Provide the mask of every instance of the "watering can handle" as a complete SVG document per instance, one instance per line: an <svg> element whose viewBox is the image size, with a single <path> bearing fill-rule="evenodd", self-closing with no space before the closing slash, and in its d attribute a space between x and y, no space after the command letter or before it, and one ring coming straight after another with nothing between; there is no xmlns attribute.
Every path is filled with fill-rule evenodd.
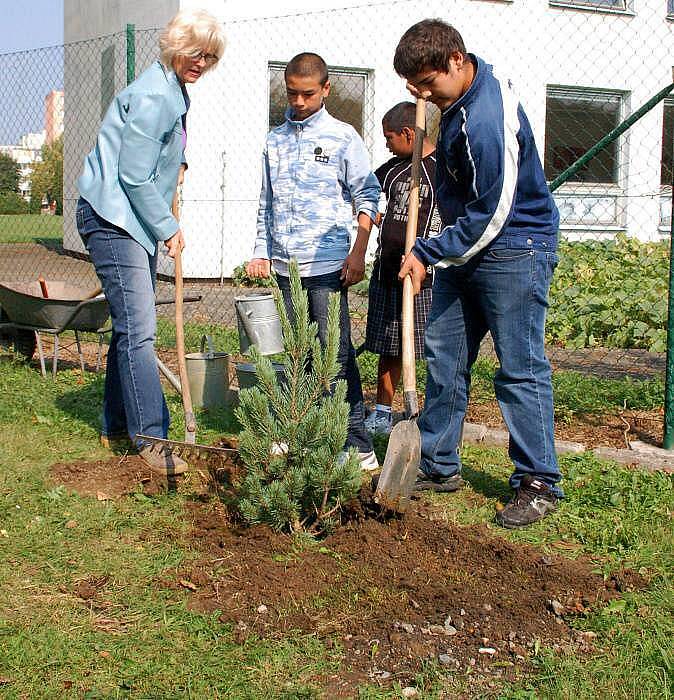
<svg viewBox="0 0 674 700"><path fill-rule="evenodd" d="M204 353L206 344L208 345L208 359L213 359L214 355L214 349L211 335L203 334L201 340L201 353Z"/></svg>

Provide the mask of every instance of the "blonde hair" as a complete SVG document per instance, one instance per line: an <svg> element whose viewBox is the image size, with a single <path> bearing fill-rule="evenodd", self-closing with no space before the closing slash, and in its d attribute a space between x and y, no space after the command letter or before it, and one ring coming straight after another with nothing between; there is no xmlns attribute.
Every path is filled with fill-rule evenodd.
<svg viewBox="0 0 674 700"><path fill-rule="evenodd" d="M161 33L159 41L160 53L160 60L168 69L173 69L173 62L177 56L186 56L195 55L201 52L217 56L218 61L222 56L225 46L225 38L220 24L213 15L203 10L180 10L170 21ZM216 62L207 62L203 70L205 72L214 66Z"/></svg>

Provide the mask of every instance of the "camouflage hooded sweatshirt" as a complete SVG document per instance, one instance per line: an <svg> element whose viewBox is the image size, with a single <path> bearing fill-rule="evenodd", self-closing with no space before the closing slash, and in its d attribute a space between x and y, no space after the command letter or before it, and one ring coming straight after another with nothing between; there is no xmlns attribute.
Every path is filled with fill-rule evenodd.
<svg viewBox="0 0 674 700"><path fill-rule="evenodd" d="M268 133L263 157L263 177L257 221L257 234L253 257L287 262L293 257L301 263L342 260L349 254L354 214L366 213L374 222L381 190L377 179L372 172L368 154L362 139L351 126L334 118L323 108L303 121L293 121L288 108L285 122Z"/></svg>

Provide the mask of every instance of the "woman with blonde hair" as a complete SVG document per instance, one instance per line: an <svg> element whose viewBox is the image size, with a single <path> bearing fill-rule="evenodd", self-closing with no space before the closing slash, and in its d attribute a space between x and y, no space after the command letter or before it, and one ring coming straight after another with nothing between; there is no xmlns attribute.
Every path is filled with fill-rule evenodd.
<svg viewBox="0 0 674 700"><path fill-rule="evenodd" d="M170 209L179 176L185 166L184 153L187 136L186 116L190 103L186 88L215 66L223 54L225 42L220 23L206 11L181 11L171 19L159 38L160 58L114 98L101 124L95 146L85 159L83 172L77 183L80 195L76 215L78 229L100 279L111 312L112 335L107 358L101 439L106 446L130 438L146 463L155 473L180 474L188 466L167 447L159 448L136 441L137 434L166 438L169 425L169 416L159 378L154 349L156 318L154 300L158 244L163 242L170 257L184 248L183 234Z"/></svg>

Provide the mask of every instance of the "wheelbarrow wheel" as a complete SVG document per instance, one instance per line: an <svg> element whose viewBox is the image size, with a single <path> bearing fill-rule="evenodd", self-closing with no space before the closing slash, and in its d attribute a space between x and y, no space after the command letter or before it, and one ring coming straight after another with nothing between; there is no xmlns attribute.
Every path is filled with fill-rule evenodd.
<svg viewBox="0 0 674 700"><path fill-rule="evenodd" d="M18 329L8 330L2 329L0 332L0 346L9 348L13 346L14 353L22 355L27 360L32 359L36 349L37 343L34 332L26 329ZM9 320L4 310L0 307L0 322L6 322Z"/></svg>

